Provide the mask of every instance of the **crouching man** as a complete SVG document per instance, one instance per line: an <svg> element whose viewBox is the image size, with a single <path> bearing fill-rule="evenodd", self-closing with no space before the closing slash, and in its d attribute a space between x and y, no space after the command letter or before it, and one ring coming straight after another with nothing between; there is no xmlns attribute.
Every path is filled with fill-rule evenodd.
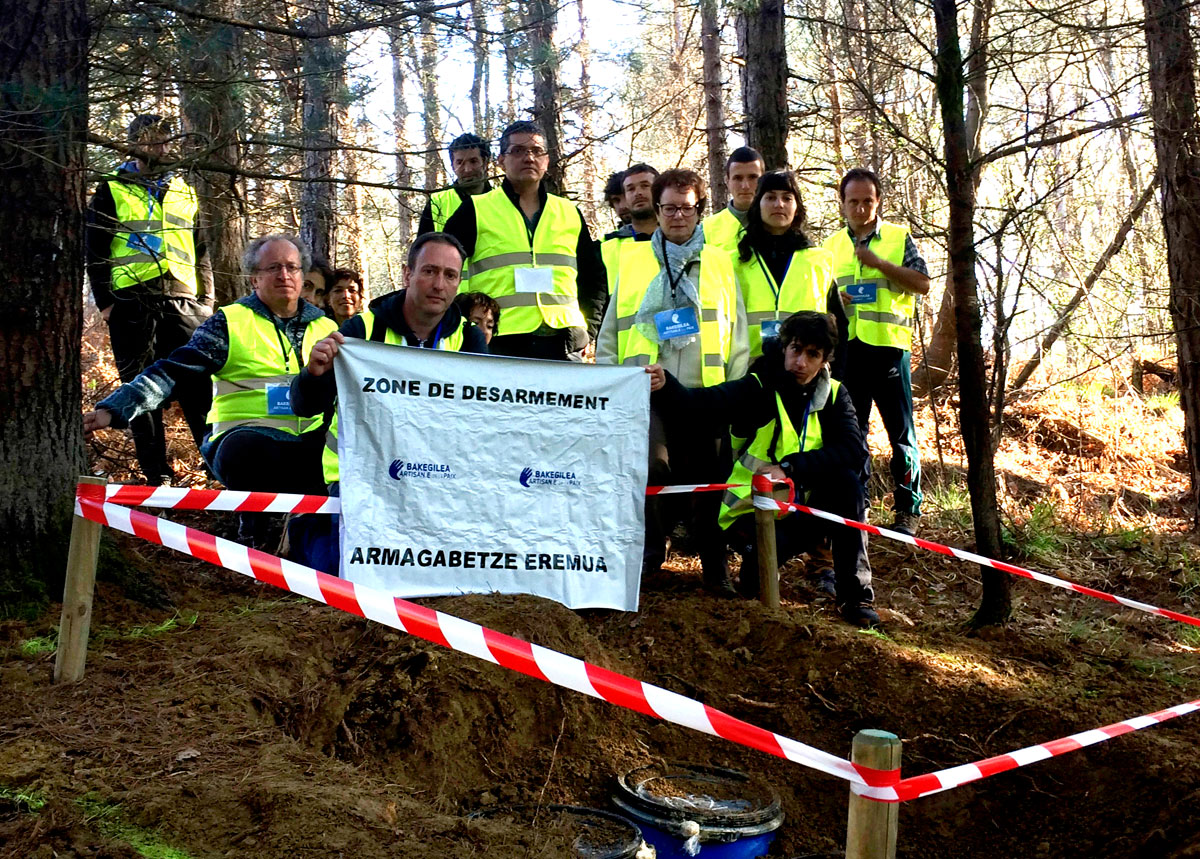
<svg viewBox="0 0 1200 859"><path fill-rule="evenodd" d="M831 377L827 364L837 344L836 327L830 315L803 310L783 321L778 338L753 365L747 377L706 388L686 388L658 365L650 366L653 407L668 421L684 423L692 428L730 426L735 463L727 483L746 485L724 492L718 524L743 556L740 589L745 596L757 596L757 563L754 527L750 481L757 473L778 481L790 478L802 503L851 519L864 520L867 495L863 478L868 451L847 390ZM793 512L777 521L777 542L780 564L807 550L827 535L832 539L835 597L843 618L860 627L878 626L864 532Z"/></svg>

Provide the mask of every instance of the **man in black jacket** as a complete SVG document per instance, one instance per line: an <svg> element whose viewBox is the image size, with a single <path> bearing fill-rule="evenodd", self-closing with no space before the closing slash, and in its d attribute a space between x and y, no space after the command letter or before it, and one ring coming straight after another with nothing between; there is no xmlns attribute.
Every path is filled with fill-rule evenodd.
<svg viewBox="0 0 1200 859"><path fill-rule="evenodd" d="M653 407L669 421L686 421L693 431L730 425L736 463L727 483L745 485L725 492L719 521L743 556L741 591L748 596L757 595L757 563L753 518L743 515L753 510L749 481L758 473L780 482L790 478L804 504L862 522L866 509L865 469L867 448L847 390L830 377L827 361L836 347L837 333L832 316L804 310L782 322L778 340L768 341L761 356L743 378L707 388L685 388L657 365L651 366ZM776 529L778 556L781 563L813 547L826 533L832 539L834 563L834 595L845 620L857 626L877 626L880 620L874 609L865 533L794 512L778 521Z"/></svg>

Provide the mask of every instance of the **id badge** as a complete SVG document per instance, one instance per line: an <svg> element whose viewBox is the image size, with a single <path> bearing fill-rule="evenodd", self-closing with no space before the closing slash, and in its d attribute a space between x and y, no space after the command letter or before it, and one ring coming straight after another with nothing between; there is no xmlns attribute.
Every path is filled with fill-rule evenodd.
<svg viewBox="0 0 1200 859"><path fill-rule="evenodd" d="M125 246L129 249L141 251L147 251L152 254L157 255L161 254L163 249L164 241L161 235L153 233L145 233L138 232L130 234Z"/></svg>
<svg viewBox="0 0 1200 859"><path fill-rule="evenodd" d="M779 330L781 326L781 320L776 319L762 320L761 327L761 336L763 340L773 339L779 337Z"/></svg>
<svg viewBox="0 0 1200 859"><path fill-rule="evenodd" d="M699 333L699 328L694 307L685 307L687 308L661 311L655 314L654 320L661 342L685 336L695 335Z"/></svg>
<svg viewBox="0 0 1200 859"><path fill-rule="evenodd" d="M846 288L846 293L850 296L852 304L863 304L876 302L878 284L874 282L860 282L849 284Z"/></svg>
<svg viewBox="0 0 1200 859"><path fill-rule="evenodd" d="M268 384L266 388L267 402L267 415L272 416L294 416L291 408L289 394L290 384Z"/></svg>
<svg viewBox="0 0 1200 859"><path fill-rule="evenodd" d="M515 269L515 292L520 293L554 293L553 268L549 267L524 267Z"/></svg>

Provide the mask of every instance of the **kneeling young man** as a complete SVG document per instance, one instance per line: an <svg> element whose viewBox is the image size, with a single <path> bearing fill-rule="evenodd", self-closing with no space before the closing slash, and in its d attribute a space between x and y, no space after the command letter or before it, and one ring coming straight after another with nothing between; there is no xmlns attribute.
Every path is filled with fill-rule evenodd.
<svg viewBox="0 0 1200 859"><path fill-rule="evenodd" d="M756 473L778 481L792 479L798 498L810 506L863 522L866 509L865 469L867 449L848 391L830 376L827 364L838 342L835 324L828 314L801 310L782 323L777 341L770 341L745 378L706 388L686 388L657 365L650 367L654 407L670 421L685 421L697 432L700 425L730 426L735 462L728 483L747 485L724 492L719 523L735 547L742 547L742 594L754 595L757 589L755 533L750 483ZM776 523L778 554L780 564L815 545L826 534L832 539L837 604L845 620L857 626L877 626L865 533L800 513L790 513Z"/></svg>

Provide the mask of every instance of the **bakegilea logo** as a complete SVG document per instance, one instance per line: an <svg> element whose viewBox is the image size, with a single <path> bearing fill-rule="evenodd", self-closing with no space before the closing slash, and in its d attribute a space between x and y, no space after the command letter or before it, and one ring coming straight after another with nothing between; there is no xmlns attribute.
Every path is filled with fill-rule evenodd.
<svg viewBox="0 0 1200 859"><path fill-rule="evenodd" d="M423 479L456 479L456 475L449 465L441 463L408 461L397 459L392 461L388 469L389 476L394 480Z"/></svg>
<svg viewBox="0 0 1200 859"><path fill-rule="evenodd" d="M521 485L525 487L546 486L562 486L579 487L581 483L576 473L569 471L540 470L529 467L524 467L518 478Z"/></svg>

